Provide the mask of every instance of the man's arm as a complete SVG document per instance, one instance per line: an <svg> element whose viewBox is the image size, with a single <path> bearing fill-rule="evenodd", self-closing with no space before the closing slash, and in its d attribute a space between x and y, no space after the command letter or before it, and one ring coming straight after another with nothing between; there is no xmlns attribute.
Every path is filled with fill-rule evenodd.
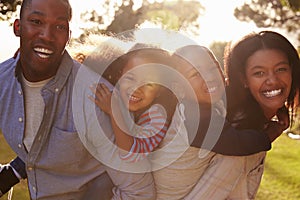
<svg viewBox="0 0 300 200"><path fill-rule="evenodd" d="M25 167L25 163L18 157L17 157L8 164L2 165L0 163L0 197L6 193L16 184L20 182L20 179L25 179L27 176Z"/></svg>

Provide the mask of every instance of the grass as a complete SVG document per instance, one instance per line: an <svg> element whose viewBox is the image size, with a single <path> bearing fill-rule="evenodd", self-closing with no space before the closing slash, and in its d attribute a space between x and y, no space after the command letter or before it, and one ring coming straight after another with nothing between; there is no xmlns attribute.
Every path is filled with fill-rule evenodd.
<svg viewBox="0 0 300 200"><path fill-rule="evenodd" d="M273 144L272 150L268 152L266 160L265 170L260 188L256 199L261 200L271 200L275 199L286 200L296 200L300 199L300 155L300 140L292 140L288 138L284 133Z"/></svg>
<svg viewBox="0 0 300 200"><path fill-rule="evenodd" d="M292 140L288 138L284 133L273 144L272 150L268 152L267 158L266 159L265 170L260 188L259 189L256 200L272 200L276 199L285 200L296 200L300 199L300 156L300 140ZM10 150L3 137L0 133L0 163L6 163L15 157L15 154ZM28 190L26 181L22 181L21 183L14 187L13 200L29 200ZM7 194L0 199L1 200L7 200Z"/></svg>

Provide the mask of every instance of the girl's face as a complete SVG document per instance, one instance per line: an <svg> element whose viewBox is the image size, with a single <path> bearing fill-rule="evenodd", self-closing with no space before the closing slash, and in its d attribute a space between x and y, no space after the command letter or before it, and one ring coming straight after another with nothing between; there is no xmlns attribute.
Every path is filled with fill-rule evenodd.
<svg viewBox="0 0 300 200"><path fill-rule="evenodd" d="M196 49L189 51L189 52L186 58L189 62L194 65L188 64L182 67L181 72L188 81L194 92L197 98L198 103L212 104L220 100L224 93L224 80L221 72L218 66L208 53L202 50L200 52Z"/></svg>
<svg viewBox="0 0 300 200"><path fill-rule="evenodd" d="M289 95L291 88L292 79L291 68L287 57L282 51L274 49L265 49L256 51L253 55L249 57L246 63L245 80L245 87L248 87L251 93L263 110L266 117L270 119L276 114L277 110L283 106L287 99Z"/></svg>
<svg viewBox="0 0 300 200"><path fill-rule="evenodd" d="M150 107L155 99L155 98L159 96L160 91L161 87L157 82L157 73L155 69L151 69L151 66L145 66L141 68L140 66L147 63L143 58L135 57L129 59L129 60L123 69L123 74L120 80L120 94L123 101L131 112L137 112L140 114Z"/></svg>

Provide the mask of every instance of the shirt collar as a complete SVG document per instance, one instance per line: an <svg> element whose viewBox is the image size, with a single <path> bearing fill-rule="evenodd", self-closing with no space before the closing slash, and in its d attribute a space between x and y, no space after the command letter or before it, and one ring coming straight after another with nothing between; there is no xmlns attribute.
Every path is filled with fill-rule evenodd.
<svg viewBox="0 0 300 200"><path fill-rule="evenodd" d="M67 51L65 51L63 57L62 61L55 76L54 76L53 80L49 81L48 84L45 85L45 88L48 89L53 92L59 92L67 80L72 70L74 63L73 59L71 57ZM15 75L18 79L20 81L21 76L20 76L22 72L20 62L20 53L18 53L13 64L15 67Z"/></svg>
<svg viewBox="0 0 300 200"><path fill-rule="evenodd" d="M62 89L71 73L74 63L73 59L71 57L68 53L69 52L65 51L63 57L62 61L60 65L56 74L52 80L46 84L45 88L46 88L53 92L57 92L61 90Z"/></svg>

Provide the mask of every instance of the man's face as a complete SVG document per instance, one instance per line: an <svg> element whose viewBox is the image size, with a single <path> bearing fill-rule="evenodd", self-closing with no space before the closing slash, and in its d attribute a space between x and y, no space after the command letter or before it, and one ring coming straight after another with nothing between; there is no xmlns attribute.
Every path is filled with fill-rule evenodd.
<svg viewBox="0 0 300 200"><path fill-rule="evenodd" d="M61 0L32 0L32 2L27 4L23 11L20 20L16 20L14 24L14 31L16 36L20 37L20 41L21 65L25 78L30 81L40 81L54 76L61 62L64 51L70 35L69 24L70 13L68 5Z"/></svg>

